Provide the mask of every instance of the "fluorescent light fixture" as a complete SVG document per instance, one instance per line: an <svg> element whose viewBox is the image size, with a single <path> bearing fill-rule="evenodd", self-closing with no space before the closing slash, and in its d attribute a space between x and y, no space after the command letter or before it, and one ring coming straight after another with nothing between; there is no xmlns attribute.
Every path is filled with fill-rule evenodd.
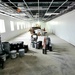
<svg viewBox="0 0 75 75"><path fill-rule="evenodd" d="M58 15L60 13L45 13L45 17L47 14L48 16L51 15Z"/></svg>

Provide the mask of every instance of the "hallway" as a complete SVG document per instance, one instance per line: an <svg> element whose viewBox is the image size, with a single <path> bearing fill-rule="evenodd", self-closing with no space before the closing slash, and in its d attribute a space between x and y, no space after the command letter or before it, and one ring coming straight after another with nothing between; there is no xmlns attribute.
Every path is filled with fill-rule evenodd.
<svg viewBox="0 0 75 75"><path fill-rule="evenodd" d="M36 49L31 47L30 42L30 34L28 31L27 33L20 35L20 36L13 39L8 42L20 41L24 41L24 44L28 44L29 48L29 52L25 54L25 56L21 58L19 57L15 58L17 59L11 60L13 59L8 59L5 64L5 68L3 69L4 70L0 69L0 75L75 75L75 47L67 42L54 35L50 34L49 36L51 39L53 50L52 52L48 51L47 50L47 55L42 54L42 50L40 49ZM41 40L43 40L43 36L44 37L43 35L41 38L40 36Z"/></svg>

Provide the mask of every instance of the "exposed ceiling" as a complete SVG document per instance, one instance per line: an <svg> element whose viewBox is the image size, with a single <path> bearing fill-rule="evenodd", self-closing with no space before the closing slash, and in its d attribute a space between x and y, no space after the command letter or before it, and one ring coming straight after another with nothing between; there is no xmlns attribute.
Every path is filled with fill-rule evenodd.
<svg viewBox="0 0 75 75"><path fill-rule="evenodd" d="M10 14L10 15L18 17L23 19L34 20L41 20L45 21L51 19L53 17L57 16L58 15L66 9L67 9L72 6L75 5L75 0L1 0L0 3L0 10L4 11L5 12Z"/></svg>

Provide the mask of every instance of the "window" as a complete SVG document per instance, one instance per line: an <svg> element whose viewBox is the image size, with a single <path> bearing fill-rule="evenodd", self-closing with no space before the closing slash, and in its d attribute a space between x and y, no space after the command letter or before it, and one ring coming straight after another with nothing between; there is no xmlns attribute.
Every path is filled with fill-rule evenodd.
<svg viewBox="0 0 75 75"><path fill-rule="evenodd" d="M14 23L15 22L11 21L10 22L11 31L14 31Z"/></svg>
<svg viewBox="0 0 75 75"><path fill-rule="evenodd" d="M0 19L0 33L4 33L5 31L5 27L4 20Z"/></svg>

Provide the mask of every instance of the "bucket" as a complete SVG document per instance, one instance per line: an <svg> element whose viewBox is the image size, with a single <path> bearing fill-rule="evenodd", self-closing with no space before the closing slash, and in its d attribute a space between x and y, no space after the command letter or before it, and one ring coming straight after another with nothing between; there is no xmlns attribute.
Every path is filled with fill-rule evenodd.
<svg viewBox="0 0 75 75"><path fill-rule="evenodd" d="M26 49L19 49L19 56L24 56L25 50Z"/></svg>
<svg viewBox="0 0 75 75"><path fill-rule="evenodd" d="M17 57L16 50L13 50L9 53L12 55L10 55L12 59L16 58Z"/></svg>

